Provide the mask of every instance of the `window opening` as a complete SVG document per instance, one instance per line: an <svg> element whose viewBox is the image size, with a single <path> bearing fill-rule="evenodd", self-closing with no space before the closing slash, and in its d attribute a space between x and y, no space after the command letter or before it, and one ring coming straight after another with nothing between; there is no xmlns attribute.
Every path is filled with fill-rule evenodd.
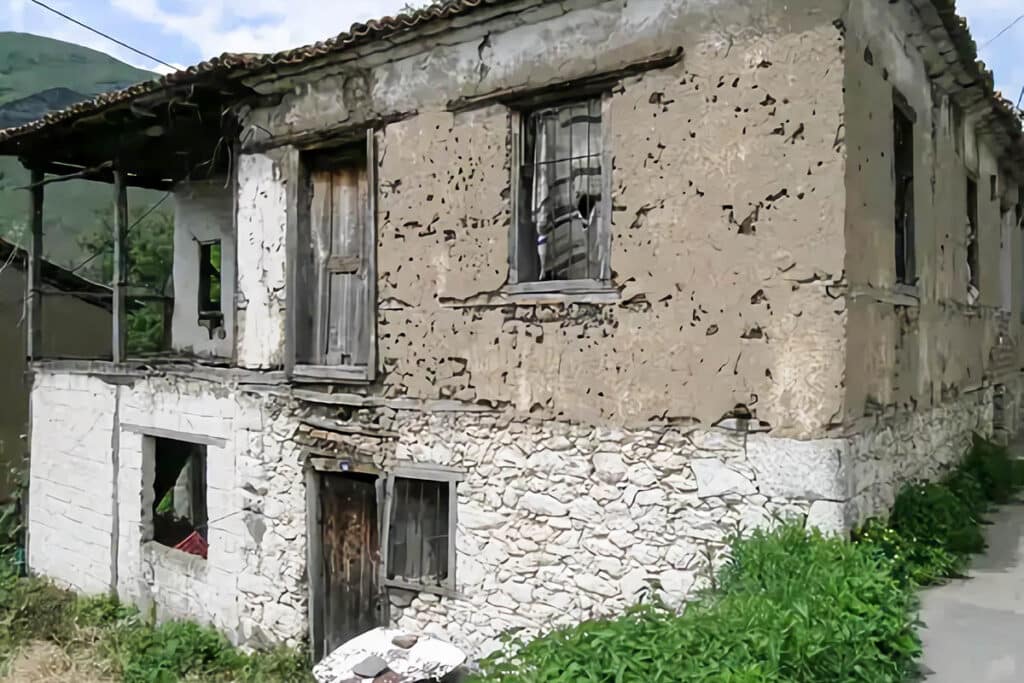
<svg viewBox="0 0 1024 683"><path fill-rule="evenodd" d="M199 242L199 320L223 319L221 300L221 240Z"/></svg>
<svg viewBox="0 0 1024 683"><path fill-rule="evenodd" d="M969 304L973 305L977 303L980 295L980 279L978 229L978 190L976 181L968 177L967 184L967 252L968 286L967 298Z"/></svg>
<svg viewBox="0 0 1024 683"><path fill-rule="evenodd" d="M916 278L914 220L914 124L906 106L896 99L894 106L894 153L893 157L895 186L895 237L896 281L902 284L914 285Z"/></svg>
<svg viewBox="0 0 1024 683"><path fill-rule="evenodd" d="M522 282L603 278L602 253L608 253L601 243L600 222L609 220L608 216L601 216L605 170L603 157L601 98L592 99L535 110L523 115L523 139L519 175L521 207L517 240L518 280Z"/></svg>
<svg viewBox="0 0 1024 683"><path fill-rule="evenodd" d="M203 557L207 556L208 540L208 528L206 477L206 446L168 439L154 437L154 476L152 514L153 525L152 538L158 543Z"/></svg>
<svg viewBox="0 0 1024 683"><path fill-rule="evenodd" d="M449 510L450 506L449 483L414 479L395 478L390 523L387 578L404 582L440 586L446 585L449 577L448 559L451 530L449 526Z"/></svg>

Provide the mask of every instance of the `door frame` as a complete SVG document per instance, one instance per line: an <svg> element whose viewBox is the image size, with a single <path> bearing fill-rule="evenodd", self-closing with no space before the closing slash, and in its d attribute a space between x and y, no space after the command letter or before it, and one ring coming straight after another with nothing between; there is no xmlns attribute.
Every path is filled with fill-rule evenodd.
<svg viewBox="0 0 1024 683"><path fill-rule="evenodd" d="M373 465L328 457L314 456L307 458L304 473L306 492L307 570L308 612L310 647L312 657L316 663L330 652L320 652L325 631L324 616L326 581L323 564L323 550L321 528L321 512L320 487L322 477L335 475L358 474L375 476L378 534L379 540L384 527L383 514L384 488L387 474ZM384 624L389 611L386 596L386 589L378 580L376 601L378 622Z"/></svg>

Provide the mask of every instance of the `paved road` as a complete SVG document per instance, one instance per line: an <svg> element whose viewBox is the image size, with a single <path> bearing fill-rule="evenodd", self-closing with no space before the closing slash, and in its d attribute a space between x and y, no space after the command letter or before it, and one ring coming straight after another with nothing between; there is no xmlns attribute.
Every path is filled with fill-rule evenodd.
<svg viewBox="0 0 1024 683"><path fill-rule="evenodd" d="M925 591L923 595L922 619L927 627L922 631L925 651L926 683L1024 683L1024 505L1013 505L991 515L992 525L985 529L990 546L986 554L975 559L969 578Z"/></svg>

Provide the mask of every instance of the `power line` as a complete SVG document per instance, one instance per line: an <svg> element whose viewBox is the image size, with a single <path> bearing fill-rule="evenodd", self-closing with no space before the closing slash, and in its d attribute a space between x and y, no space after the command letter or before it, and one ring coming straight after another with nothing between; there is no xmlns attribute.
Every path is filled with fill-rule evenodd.
<svg viewBox="0 0 1024 683"><path fill-rule="evenodd" d="M179 71L178 67L157 58L89 25L70 16L46 4L40 0L30 0L35 4L75 24L107 39L127 49L175 71Z"/></svg>
<svg viewBox="0 0 1024 683"><path fill-rule="evenodd" d="M154 211L169 197L171 193L167 192L156 202L151 206L128 227L125 233L126 236L130 234L132 230ZM71 274L75 274L104 252L105 246L99 249L84 261L70 270Z"/></svg>
<svg viewBox="0 0 1024 683"><path fill-rule="evenodd" d="M1024 14L1022 14L1005 27L994 36L979 47L979 51L984 49L990 45L1024 19Z"/></svg>

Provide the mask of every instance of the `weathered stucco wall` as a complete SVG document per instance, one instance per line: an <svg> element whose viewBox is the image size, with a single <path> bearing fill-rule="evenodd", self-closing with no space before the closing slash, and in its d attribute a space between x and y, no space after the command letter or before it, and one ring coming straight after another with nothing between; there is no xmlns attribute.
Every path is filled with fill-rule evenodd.
<svg viewBox="0 0 1024 683"><path fill-rule="evenodd" d="M389 53L370 54L260 88L287 88L280 107L252 112L248 121L252 139L322 133L324 128L358 130L371 120L418 113L379 129L379 332L383 392L390 396L461 399L576 420L635 426L659 418L714 422L738 404L748 405L780 435L819 436L841 412L845 302L829 292L843 278L844 149L841 140L842 38L833 24L841 9L814 3L760 3L616 2L547 3L527 11L483 12L491 21L454 30L443 44L407 44ZM448 102L498 91L536 88L618 69L683 47L683 62L622 80L612 91L609 121L614 158L611 268L618 297L613 303L544 304L501 296L508 277L510 202L510 116L502 103L450 112ZM278 353L271 335L265 358Z"/></svg>
<svg viewBox="0 0 1024 683"><path fill-rule="evenodd" d="M285 234L287 222L286 179L280 163L280 155L257 154L240 156L237 172L237 266L238 270L237 333L237 362L240 367L255 369L275 368L283 365L285 316L284 286L285 274Z"/></svg>
<svg viewBox="0 0 1024 683"><path fill-rule="evenodd" d="M931 42L918 14L904 3L882 4L860 0L851 3L846 23L847 61L846 92L847 199L846 270L849 282L848 367L859 369L847 374L847 423L852 426L862 417L904 411L927 410L966 391L973 390L1017 366L1014 340L1019 338L1020 287L1001 280L1015 276L1003 267L1005 248L1018 263L1021 250L1019 230L1013 230L1007 245L1002 246L1000 204L1010 207L1017 203L1017 190L1004 174L999 177L996 197L991 196L990 176L1000 173L991 139L974 131L978 119L968 111L964 118L965 140L959 153L949 96L928 78L943 71L941 67L925 63L920 45ZM915 229L918 284L912 296L903 296L895 285L893 149L893 89L904 95L917 117L914 130ZM978 183L981 296L978 306L967 305L967 173L975 174ZM999 309L1008 288L1013 288L1013 317L1001 322Z"/></svg>
<svg viewBox="0 0 1024 683"><path fill-rule="evenodd" d="M179 186L175 191L175 219L173 272L175 292L172 326L172 346L174 350L197 354L231 358L234 345L235 246L232 191L229 184L226 188L224 178L205 182L193 181ZM212 330L199 324L199 278L200 243L221 239L221 311L224 317L223 326Z"/></svg>

